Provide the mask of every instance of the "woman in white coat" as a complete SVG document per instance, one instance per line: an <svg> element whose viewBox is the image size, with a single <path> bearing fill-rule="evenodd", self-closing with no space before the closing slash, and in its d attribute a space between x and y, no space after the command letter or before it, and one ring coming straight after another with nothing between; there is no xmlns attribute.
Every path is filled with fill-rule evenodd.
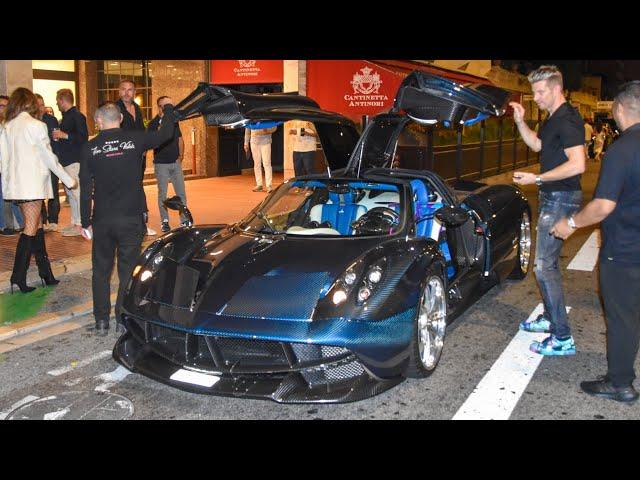
<svg viewBox="0 0 640 480"><path fill-rule="evenodd" d="M26 276L32 253L34 254L42 282L52 286L60 282L53 275L45 246L41 212L43 201L54 197L50 179L50 171L54 172L68 188L76 188L75 182L59 163L57 157L52 151L48 135L46 124L36 118L38 113L37 97L27 88L17 88L10 96L5 115L5 120L0 130L0 161L4 199L19 205L26 224L17 244L13 270L10 280L12 292L15 283L24 294L35 289L26 285Z"/></svg>

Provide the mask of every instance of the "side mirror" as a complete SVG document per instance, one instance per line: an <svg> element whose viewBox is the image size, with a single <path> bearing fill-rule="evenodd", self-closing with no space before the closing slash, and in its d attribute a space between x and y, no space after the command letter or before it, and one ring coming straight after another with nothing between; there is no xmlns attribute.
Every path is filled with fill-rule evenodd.
<svg viewBox="0 0 640 480"><path fill-rule="evenodd" d="M166 208L173 210L178 210L178 211L182 210L185 206L182 202L181 198L177 195L170 198L165 199L163 203Z"/></svg>
<svg viewBox="0 0 640 480"><path fill-rule="evenodd" d="M164 199L163 203L166 208L179 211L186 219L186 221L189 226L193 225L193 218L189 210L186 205L182 203L182 199L177 195L170 198Z"/></svg>
<svg viewBox="0 0 640 480"><path fill-rule="evenodd" d="M469 219L469 215L466 210L459 207L449 206L445 206L438 209L435 213L435 217L442 223L446 226L451 228L455 228L461 226Z"/></svg>

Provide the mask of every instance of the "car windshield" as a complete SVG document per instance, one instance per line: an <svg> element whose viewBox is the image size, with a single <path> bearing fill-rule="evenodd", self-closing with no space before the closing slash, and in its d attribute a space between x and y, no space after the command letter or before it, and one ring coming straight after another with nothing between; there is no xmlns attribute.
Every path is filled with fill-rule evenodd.
<svg viewBox="0 0 640 480"><path fill-rule="evenodd" d="M272 234L283 234L301 236L351 236L392 235L400 230L404 221L405 204L400 186L386 183L329 179L323 180L298 180L284 184L240 224L242 229Z"/></svg>

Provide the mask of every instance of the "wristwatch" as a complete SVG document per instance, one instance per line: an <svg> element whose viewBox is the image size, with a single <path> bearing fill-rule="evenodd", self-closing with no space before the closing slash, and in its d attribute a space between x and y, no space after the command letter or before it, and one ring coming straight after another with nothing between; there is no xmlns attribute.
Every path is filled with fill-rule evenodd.
<svg viewBox="0 0 640 480"><path fill-rule="evenodd" d="M535 184L538 186L541 186L543 182L540 176L536 176L535 180Z"/></svg>
<svg viewBox="0 0 640 480"><path fill-rule="evenodd" d="M573 216L571 216L567 219L567 223L569 227L575 230L577 227L574 220Z"/></svg>

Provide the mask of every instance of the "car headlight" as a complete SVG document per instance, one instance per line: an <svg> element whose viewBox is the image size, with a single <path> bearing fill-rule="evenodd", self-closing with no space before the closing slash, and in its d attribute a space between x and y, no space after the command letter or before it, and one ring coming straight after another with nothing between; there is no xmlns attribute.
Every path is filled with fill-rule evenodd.
<svg viewBox="0 0 640 480"><path fill-rule="evenodd" d="M383 279L385 270L387 265L387 260L385 256L370 265L362 279L358 293L356 303L360 305L367 301L372 296Z"/></svg>
<svg viewBox="0 0 640 480"><path fill-rule="evenodd" d="M350 266L347 269L334 283L330 290L332 293L332 300L335 306L345 302L356 285L358 277L360 276L363 270L363 266L362 259L354 263Z"/></svg>
<svg viewBox="0 0 640 480"><path fill-rule="evenodd" d="M356 299L356 303L360 305L367 301L375 291L377 287L382 281L387 262L385 257L374 262L366 269L363 261L359 260L353 264L335 281L330 290L333 293L331 298L334 305L338 305L346 301L354 289L357 290ZM361 278L359 286L357 280Z"/></svg>
<svg viewBox="0 0 640 480"><path fill-rule="evenodd" d="M168 243L158 250L157 241L150 245L141 257L141 262L133 269L132 277L136 277L140 273L140 281L144 282L153 276L160 268L165 258L173 252L173 243Z"/></svg>

